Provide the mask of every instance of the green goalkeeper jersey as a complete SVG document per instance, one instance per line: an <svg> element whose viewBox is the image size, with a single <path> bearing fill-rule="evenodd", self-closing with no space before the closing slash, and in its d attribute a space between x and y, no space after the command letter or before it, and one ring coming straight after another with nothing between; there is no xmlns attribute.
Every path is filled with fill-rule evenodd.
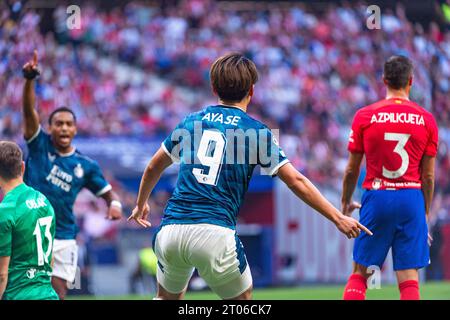
<svg viewBox="0 0 450 320"><path fill-rule="evenodd" d="M0 256L10 256L7 288L2 298L6 300L28 300L59 299L51 285L51 271L52 250L55 231L55 217L53 208L44 195L23 183L6 194L0 205Z"/></svg>

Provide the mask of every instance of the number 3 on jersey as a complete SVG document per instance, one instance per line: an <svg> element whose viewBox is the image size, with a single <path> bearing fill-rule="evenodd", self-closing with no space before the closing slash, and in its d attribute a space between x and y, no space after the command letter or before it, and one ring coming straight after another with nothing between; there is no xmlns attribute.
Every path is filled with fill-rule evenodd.
<svg viewBox="0 0 450 320"><path fill-rule="evenodd" d="M41 266L45 263L49 263L48 259L52 251L53 240L52 235L50 231L51 226L53 217L49 216L47 217L41 218L37 221L33 235L36 237L37 250L38 258L38 265ZM43 243L44 244L42 237L41 227L45 227L44 235L48 242L48 246L46 251L44 255Z"/></svg>
<svg viewBox="0 0 450 320"><path fill-rule="evenodd" d="M197 157L203 166L209 167L207 175L205 169L195 168L192 171L198 182L202 184L217 185L219 175L221 170L224 153L227 142L225 137L221 132L212 130L205 130L202 136L197 154Z"/></svg>
<svg viewBox="0 0 450 320"><path fill-rule="evenodd" d="M409 164L409 155L405 149L405 145L406 145L411 135L410 134L392 133L385 133L384 138L387 141L397 141L398 143L393 151L399 155L401 159L401 165L399 169L394 171L390 171L383 166L383 176L390 179L395 179L400 177L404 175L407 171Z"/></svg>

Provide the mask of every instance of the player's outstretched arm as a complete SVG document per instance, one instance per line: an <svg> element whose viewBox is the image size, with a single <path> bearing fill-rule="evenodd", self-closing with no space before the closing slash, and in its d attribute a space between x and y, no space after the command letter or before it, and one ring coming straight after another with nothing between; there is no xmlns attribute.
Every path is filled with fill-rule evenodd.
<svg viewBox="0 0 450 320"><path fill-rule="evenodd" d="M360 208L362 207L359 203L352 201L352 197L356 187L360 172L360 168L364 154L360 153L350 153L347 166L345 170L343 181L343 188L341 204L342 206L342 211L344 215L351 216L353 210Z"/></svg>
<svg viewBox="0 0 450 320"><path fill-rule="evenodd" d="M422 160L421 165L421 171L422 189L424 196L425 202L425 206L427 218L429 214L433 197L434 192L435 178L435 157L425 155Z"/></svg>
<svg viewBox="0 0 450 320"><path fill-rule="evenodd" d="M293 167L292 164L288 163L279 169L278 175L283 182L302 200L335 224L337 228L349 238L355 238L359 235L361 230L371 235L373 234L367 228L354 219L344 215L330 203L310 181Z"/></svg>
<svg viewBox="0 0 450 320"><path fill-rule="evenodd" d="M165 169L172 164L171 158L166 154L161 147L155 154L150 161L145 170L143 176L141 180L136 206L132 213L127 221L134 220L143 227L150 227L151 225L147 219L150 209L148 205L148 199L150 195Z"/></svg>
<svg viewBox="0 0 450 320"><path fill-rule="evenodd" d="M35 101L34 80L37 75L39 75L39 72L37 68L38 61L37 50L34 51L33 59L25 64L23 68L23 73L25 80L23 91L23 121L24 119L23 128L24 138L28 140L33 137L36 133L39 127L39 117L35 109Z"/></svg>
<svg viewBox="0 0 450 320"><path fill-rule="evenodd" d="M0 257L0 300L1 300L4 293L5 292L8 280L8 270L9 266L10 258L9 256L2 256L4 257Z"/></svg>

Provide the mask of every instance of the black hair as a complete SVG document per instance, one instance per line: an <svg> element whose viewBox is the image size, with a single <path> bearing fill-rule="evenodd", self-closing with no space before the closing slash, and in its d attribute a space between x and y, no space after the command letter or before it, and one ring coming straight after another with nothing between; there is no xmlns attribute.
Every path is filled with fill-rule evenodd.
<svg viewBox="0 0 450 320"><path fill-rule="evenodd" d="M74 112L70 108L63 106L64 107L60 107L52 111L50 115L49 116L48 122L50 126L52 124L52 120L55 115L56 114L60 112L66 112L71 113L74 119L74 120L76 124L76 116Z"/></svg>
<svg viewBox="0 0 450 320"><path fill-rule="evenodd" d="M397 90L407 87L413 72L413 66L412 61L408 58L404 56L400 55L394 55L387 60L384 65L384 78L390 88Z"/></svg>

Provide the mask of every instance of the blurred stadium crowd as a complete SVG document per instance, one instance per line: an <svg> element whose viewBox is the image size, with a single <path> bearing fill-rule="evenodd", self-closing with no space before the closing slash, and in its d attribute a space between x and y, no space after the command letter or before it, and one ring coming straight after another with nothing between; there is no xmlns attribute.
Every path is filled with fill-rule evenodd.
<svg viewBox="0 0 450 320"><path fill-rule="evenodd" d="M31 56L33 49L38 49L42 75L37 85L38 107L43 120L56 107L66 105L74 109L78 118L79 134L87 136L124 135L152 135L169 133L184 115L215 101L210 92L208 72L210 65L216 57L230 50L243 52L256 62L261 75L249 113L281 132L281 143L292 162L315 182L340 189L343 170L347 157L346 144L352 118L356 110L383 97L384 91L381 79L383 60L395 53L408 55L415 63L413 99L434 113L440 127L441 137L434 216L447 216L450 208L450 31L443 31L433 22L427 27L409 22L401 5L392 11L382 11L381 30L367 30L366 23L366 5L331 7L324 13L311 12L309 8L298 5L283 9L257 10L224 9L216 2L208 0L183 0L177 5L165 7L143 5L132 2L124 7L104 11L92 4L82 6L82 29L69 31L65 26L67 15L65 5L54 10L54 31L43 35L40 30L41 16L35 11L26 9L15 1L1 2L0 7L0 132L3 139L23 140L21 132L21 95L22 88L21 67ZM133 196L123 192L126 203L133 204Z"/></svg>

